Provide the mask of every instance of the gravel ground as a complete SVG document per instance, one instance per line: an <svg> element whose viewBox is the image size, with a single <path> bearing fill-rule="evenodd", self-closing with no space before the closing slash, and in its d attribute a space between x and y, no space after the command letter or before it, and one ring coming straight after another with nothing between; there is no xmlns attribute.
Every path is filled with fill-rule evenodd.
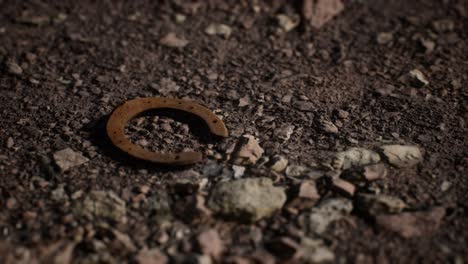
<svg viewBox="0 0 468 264"><path fill-rule="evenodd" d="M468 262L467 100L468 96L468 2L464 0L366 1L331 1L310 6L293 1L16 1L0 0L0 263L458 263ZM167 110L146 113L130 121L125 132L132 142L150 150L164 152L194 150L203 152L204 160L192 166L167 166L139 161L114 148L105 134L105 123L115 107L132 98L160 96L189 99L205 106L221 117L229 130L228 139L213 138L197 117Z"/></svg>

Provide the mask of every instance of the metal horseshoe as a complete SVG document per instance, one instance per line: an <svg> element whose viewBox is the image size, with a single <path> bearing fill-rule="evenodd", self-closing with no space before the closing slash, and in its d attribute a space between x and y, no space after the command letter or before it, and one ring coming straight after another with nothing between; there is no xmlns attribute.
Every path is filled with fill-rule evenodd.
<svg viewBox="0 0 468 264"><path fill-rule="evenodd" d="M193 151L174 153L165 153L148 151L139 146L132 143L125 135L125 126L134 117L143 112L153 109L161 109L163 108L180 110L194 114L202 119L208 125L210 132L218 136L228 137L228 131L222 120L209 109L192 101L170 98L156 97L151 98L141 98L130 100L125 102L114 110L109 119L107 125L107 134L114 145L123 151L134 157L148 161L158 163L178 165L186 165L195 163L202 160L202 154L198 152Z"/></svg>

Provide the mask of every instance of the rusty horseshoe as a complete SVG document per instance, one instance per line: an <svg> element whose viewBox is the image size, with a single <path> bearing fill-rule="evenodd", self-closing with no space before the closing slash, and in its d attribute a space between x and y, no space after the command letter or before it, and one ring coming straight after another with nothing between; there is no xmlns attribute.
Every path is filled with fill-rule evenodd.
<svg viewBox="0 0 468 264"><path fill-rule="evenodd" d="M186 165L195 163L202 160L202 154L198 152L193 151L174 153L168 153L154 152L146 150L141 147L134 144L125 136L125 126L134 117L143 112L153 109L176 109L194 114L202 119L208 125L210 132L218 136L225 137L229 135L226 127L221 119L206 107L191 101L171 98L155 97L150 98L139 98L131 100L125 102L114 110L109 119L107 125L107 133L113 144L123 151L134 157L148 161L158 163L178 165Z"/></svg>

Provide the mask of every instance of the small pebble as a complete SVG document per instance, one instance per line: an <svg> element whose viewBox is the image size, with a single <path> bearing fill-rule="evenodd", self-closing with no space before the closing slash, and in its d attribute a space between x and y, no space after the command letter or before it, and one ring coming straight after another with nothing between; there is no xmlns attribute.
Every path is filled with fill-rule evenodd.
<svg viewBox="0 0 468 264"><path fill-rule="evenodd" d="M332 134L338 134L338 128L335 124L328 120L322 119L324 120L320 120L320 128L325 132Z"/></svg>
<svg viewBox="0 0 468 264"><path fill-rule="evenodd" d="M63 172L80 165L85 163L89 161L89 159L85 157L80 153L76 152L69 148L68 148L61 150L54 153L53 156L54 160L57 165Z"/></svg>
<svg viewBox="0 0 468 264"><path fill-rule="evenodd" d="M297 27L300 21L300 18L297 16L289 16L284 14L280 14L276 16L276 18L280 27L280 32L288 32Z"/></svg>
<svg viewBox="0 0 468 264"><path fill-rule="evenodd" d="M244 174L246 169L244 166L233 165L232 168L234 172L234 178L237 179L241 178Z"/></svg>
<svg viewBox="0 0 468 264"><path fill-rule="evenodd" d="M415 69L411 71L410 70L408 77L409 75L409 79L410 83L411 84L416 87L419 88L423 87L429 84L429 82L425 76L420 70L416 69Z"/></svg>
<svg viewBox="0 0 468 264"><path fill-rule="evenodd" d="M448 181L443 181L441 185L441 191L444 192L448 191L452 186L452 183Z"/></svg>
<svg viewBox="0 0 468 264"><path fill-rule="evenodd" d="M12 137L8 137L6 145L6 147L10 149L13 148L14 144L14 141Z"/></svg>
<svg viewBox="0 0 468 264"><path fill-rule="evenodd" d="M23 70L17 63L12 61L8 61L6 64L7 69L9 73L19 76L22 75L23 71Z"/></svg>
<svg viewBox="0 0 468 264"><path fill-rule="evenodd" d="M386 44L390 43L393 39L393 34L390 32L382 32L377 35L377 42L380 44Z"/></svg>
<svg viewBox="0 0 468 264"><path fill-rule="evenodd" d="M224 24L211 24L205 29L205 33L209 35L217 35L222 36L225 38L229 38L230 34L231 36L232 31L231 27L228 26Z"/></svg>

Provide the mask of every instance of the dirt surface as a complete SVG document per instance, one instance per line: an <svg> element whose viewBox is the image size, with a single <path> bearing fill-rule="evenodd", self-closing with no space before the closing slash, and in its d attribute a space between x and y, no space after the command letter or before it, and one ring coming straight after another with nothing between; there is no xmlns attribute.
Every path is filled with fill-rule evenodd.
<svg viewBox="0 0 468 264"><path fill-rule="evenodd" d="M363 263L463 263L468 261L467 99L468 93L468 1L417 0L413 1L347 1L344 11L317 30L302 23L288 32L281 32L276 17L280 13L294 18L301 15L300 5L280 2L216 1L0 1L0 235L0 262L5 263L99 263L133 262L140 263L197 263L224 262L239 263L310 262ZM414 145L423 152L423 160L414 166L399 168L384 162L388 172L386 178L364 183L353 182L357 193L380 193L400 198L406 205L405 212L378 221L354 208L351 213L333 223L321 234L311 234L304 225L303 217L317 206L315 202L292 208L289 204L295 197L294 189L306 180L316 182L321 201L337 197L356 202L349 192L339 192L328 183L333 171L324 167L324 159L354 146L374 150L387 144ZM116 106L129 98L163 96L191 99L211 109L223 119L231 135L225 140L211 139L195 119L171 113L146 115L132 121L126 132L134 142L153 150L175 151L189 148L205 152L205 161L191 167L177 168L145 163L130 158L110 145L104 131L108 116ZM286 204L274 214L252 223L220 215L205 206L217 182L234 180L231 158L233 146L244 135L254 135L264 152L260 160L245 166L244 178L269 178L288 195ZM293 176L271 170L268 159L281 154L292 164L327 174L317 180L308 174ZM329 254L323 260L298 256L298 251L316 252L303 244L306 237L319 241ZM223 23L233 30L229 36L206 34L206 28L213 23ZM178 48L159 41L169 33L176 33ZM58 161L64 153L74 155L69 169ZM427 80L407 77L416 68Z"/></svg>

